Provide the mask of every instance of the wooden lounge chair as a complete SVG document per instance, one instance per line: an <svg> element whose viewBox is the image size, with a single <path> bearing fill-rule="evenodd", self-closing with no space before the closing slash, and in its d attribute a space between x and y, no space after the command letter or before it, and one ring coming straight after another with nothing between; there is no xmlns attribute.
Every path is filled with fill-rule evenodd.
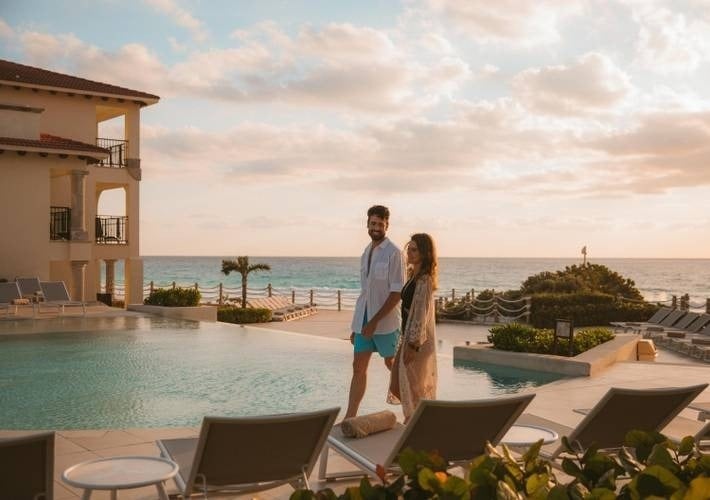
<svg viewBox="0 0 710 500"><path fill-rule="evenodd" d="M44 296L44 302L38 302L38 312L41 312L41 306L55 306L59 308L62 314L64 314L66 306L77 306L82 308L82 313L86 315L86 305L84 302L80 301L71 300L65 284L63 281L48 281L39 283Z"/></svg>
<svg viewBox="0 0 710 500"><path fill-rule="evenodd" d="M333 479L369 475L376 478L378 467L383 467L386 472L397 472L399 468L397 462L398 455L407 447L419 451L435 451L453 466L461 465L484 453L487 441L496 446L534 397L534 393L511 397L465 401L422 400L407 425L400 424L389 430L358 439L345 437L339 425L334 426L328 438L328 442L322 453L319 471L319 479ZM335 451L357 467L358 471L327 474L328 449Z"/></svg>
<svg viewBox="0 0 710 500"><path fill-rule="evenodd" d="M709 385L707 383L688 387L649 389L637 389L611 388L591 410L576 410L586 415L574 429L535 415L525 414L516 423L542 426L554 430L561 436L567 436L571 442L577 442L585 449L594 444L601 449L618 449L623 445L626 434L632 430L661 431ZM562 443L558 442L543 447L541 455L554 460L563 450Z"/></svg>
<svg viewBox="0 0 710 500"><path fill-rule="evenodd" d="M53 431L48 433L37 433L25 436L0 439L0 497L4 499L53 500L54 489L54 448L55 440Z"/></svg>
<svg viewBox="0 0 710 500"><path fill-rule="evenodd" d="M208 492L240 493L270 489L288 483L295 487L309 487L308 479L340 408L331 408L314 412L267 416L228 418L205 417L198 438L160 440L156 442L163 457L171 459L179 465L179 471L174 481L184 497L200 492L206 496Z"/></svg>

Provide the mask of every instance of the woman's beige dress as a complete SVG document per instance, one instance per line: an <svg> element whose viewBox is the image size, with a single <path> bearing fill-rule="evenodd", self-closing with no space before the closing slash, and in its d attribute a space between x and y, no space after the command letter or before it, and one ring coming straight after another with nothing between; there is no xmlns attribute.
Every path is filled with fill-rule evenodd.
<svg viewBox="0 0 710 500"><path fill-rule="evenodd" d="M400 337L391 374L390 389L387 400L391 404L402 404L405 421L408 421L421 399L436 399L437 376L435 317L435 311L432 278L428 275L422 275L416 281L415 290L404 331ZM410 349L409 343L420 346L419 351L414 353L414 358L408 366L404 364L402 353L404 349Z"/></svg>

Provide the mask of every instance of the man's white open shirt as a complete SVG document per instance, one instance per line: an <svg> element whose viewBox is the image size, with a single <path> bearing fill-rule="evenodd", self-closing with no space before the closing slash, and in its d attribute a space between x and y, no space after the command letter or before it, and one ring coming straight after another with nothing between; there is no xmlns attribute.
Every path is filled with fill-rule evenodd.
<svg viewBox="0 0 710 500"><path fill-rule="evenodd" d="M403 265L401 252L387 237L384 240L372 250L372 256L370 262L370 271L368 275L368 257L372 243L367 246L361 258L361 292L357 301L351 327L352 331L358 333L362 332L365 309L369 318L372 318L381 308L391 292L401 292L403 285ZM399 304L377 323L375 334L383 334L390 333L400 328L401 318Z"/></svg>

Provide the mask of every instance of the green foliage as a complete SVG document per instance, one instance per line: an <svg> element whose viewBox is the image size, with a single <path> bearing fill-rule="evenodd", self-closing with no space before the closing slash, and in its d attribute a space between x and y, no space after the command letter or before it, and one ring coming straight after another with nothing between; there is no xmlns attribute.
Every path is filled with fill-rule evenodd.
<svg viewBox="0 0 710 500"><path fill-rule="evenodd" d="M196 306L200 304L201 295L199 291L193 288L181 288L170 288L164 289L162 288L154 289L146 299L144 299L144 304L149 305L154 305L172 307L179 307Z"/></svg>
<svg viewBox="0 0 710 500"><path fill-rule="evenodd" d="M556 294L569 293L598 293L638 300L644 299L632 280L624 277L605 266L597 264L578 265L568 266L562 271L551 272L547 271L531 276L524 281L521 287L521 292L527 295L543 293L552 293Z"/></svg>
<svg viewBox="0 0 710 500"><path fill-rule="evenodd" d="M544 328L550 328L554 327L556 319L565 318L573 320L575 326L605 325L615 321L645 321L657 311L659 306L646 303L635 303L619 301L614 296L600 293L542 293L532 296L531 313L530 321L533 326Z"/></svg>
<svg viewBox="0 0 710 500"><path fill-rule="evenodd" d="M527 325L516 323L508 324L494 327L489 330L488 341L493 344L494 348L507 351L546 354L553 354L554 335L552 330L535 328ZM614 334L608 328L593 328L575 331L573 338L573 355L577 355L614 338ZM558 351L568 353L568 348L566 339L558 339Z"/></svg>
<svg viewBox="0 0 710 500"><path fill-rule="evenodd" d="M466 500L476 499L529 500L629 500L659 498L670 498L680 500L707 500L710 496L710 457L699 451L691 437L687 437L677 446L658 433L632 431L627 435L625 445L617 455L593 448L585 450L563 438L565 450L562 467L570 480L565 483L560 482L554 473L551 463L539 456L542 440L516 458L504 444L500 451L488 444L485 454L474 458L461 478L447 473L447 464L441 456L406 449L398 458L403 473L389 482L383 470L377 471L382 484L372 484L368 478L363 478L358 487L351 487L338 497L331 488L317 492L303 489L295 491L290 500L366 500L413 499Z"/></svg>
<svg viewBox="0 0 710 500"><path fill-rule="evenodd" d="M263 308L245 308L230 306L221 306L218 308L217 317L218 321L223 322L242 324L253 323L261 323L270 322L272 318L272 314L271 310Z"/></svg>
<svg viewBox="0 0 710 500"><path fill-rule="evenodd" d="M262 271L271 271L270 265L261 263L255 264L249 264L249 256L240 256L233 260L222 260L222 266L221 271L226 277L232 272L238 272L241 276L242 299L241 304L243 309L247 307L247 291L248 275L253 272Z"/></svg>

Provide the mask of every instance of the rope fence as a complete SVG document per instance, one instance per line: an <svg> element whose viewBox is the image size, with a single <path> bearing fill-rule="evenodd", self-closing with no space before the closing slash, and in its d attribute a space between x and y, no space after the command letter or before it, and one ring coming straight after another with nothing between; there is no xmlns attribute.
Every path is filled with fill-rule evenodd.
<svg viewBox="0 0 710 500"><path fill-rule="evenodd" d="M445 292L441 291L435 297L438 317L446 319L461 319L477 322L505 322L521 319L529 321L532 301L530 297L506 298L503 294L492 291L489 298L476 298L475 290L471 289L464 292L455 288ZM289 297L291 302L335 310L354 309L359 293L359 289L301 288L290 288L274 287L269 284L262 288L247 287L247 299L277 296ZM154 290L160 288L193 288L201 293L201 303L215 305L236 304L241 301L242 287L228 287L221 283L210 286L202 286L198 283L181 284L176 282L160 283L149 281L144 284L144 295L148 295ZM710 297L704 302L692 302L688 293L681 295L673 295L671 299L663 301L649 301L630 299L619 296L616 300L633 303L656 303L687 311L704 312L710 314ZM125 283L115 282L112 297L118 300L125 300Z"/></svg>

